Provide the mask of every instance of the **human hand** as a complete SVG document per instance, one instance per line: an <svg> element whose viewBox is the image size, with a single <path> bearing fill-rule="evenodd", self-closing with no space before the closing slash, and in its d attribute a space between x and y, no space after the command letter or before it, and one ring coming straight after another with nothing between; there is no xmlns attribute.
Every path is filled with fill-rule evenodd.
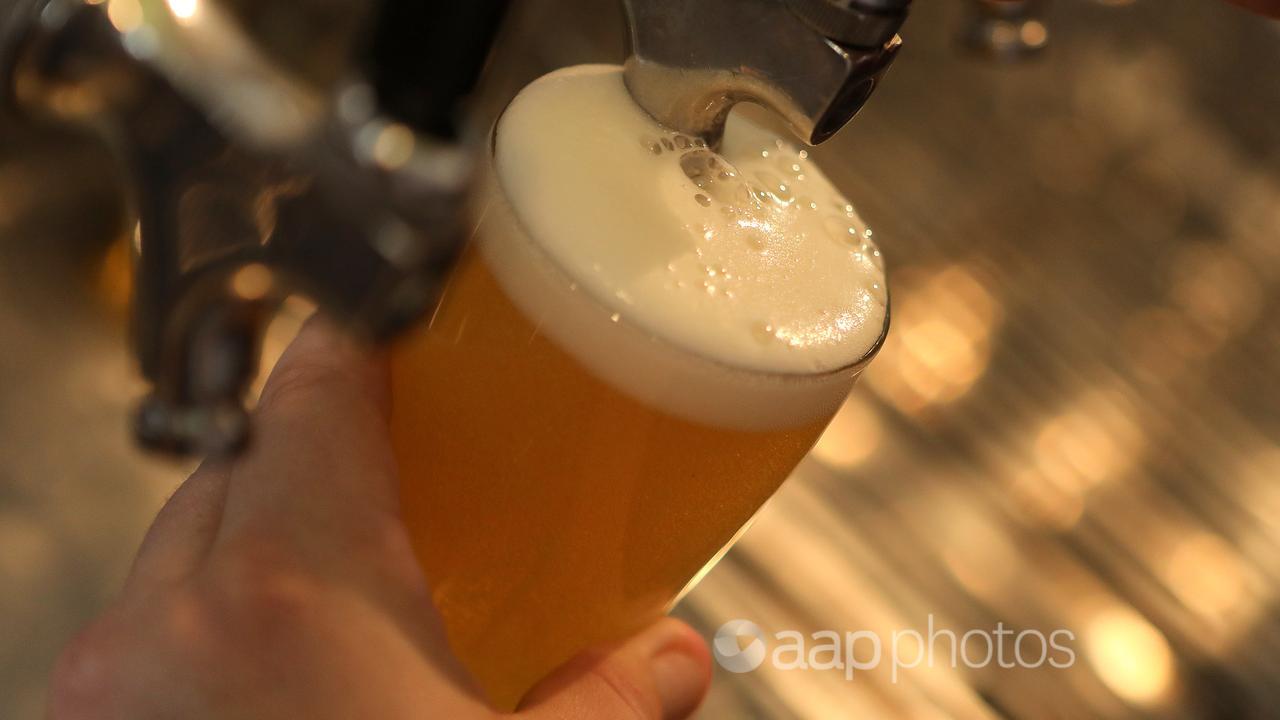
<svg viewBox="0 0 1280 720"><path fill-rule="evenodd" d="M50 715L55 720L350 718L444 718L462 720L495 718L451 654L399 515L395 464L387 435L389 392L384 359L356 347L320 320L307 324L270 377L256 413L257 440L248 454L228 464L207 464L185 482L161 511L143 543L120 599L64 651L52 680ZM589 718L684 718L694 710L708 687L710 664L706 646L690 627L666 618L620 646L590 652L569 663L530 693L517 717L529 720Z"/></svg>

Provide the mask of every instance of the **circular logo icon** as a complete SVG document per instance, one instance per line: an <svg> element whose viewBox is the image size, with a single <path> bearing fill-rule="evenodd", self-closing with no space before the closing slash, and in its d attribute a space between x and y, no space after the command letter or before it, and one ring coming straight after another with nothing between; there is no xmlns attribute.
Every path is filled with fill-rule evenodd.
<svg viewBox="0 0 1280 720"><path fill-rule="evenodd" d="M726 622L717 632L712 643L713 655L722 668L734 673L746 673L754 670L762 664L767 653L764 638L764 634L756 624L748 620L739 619Z"/></svg>

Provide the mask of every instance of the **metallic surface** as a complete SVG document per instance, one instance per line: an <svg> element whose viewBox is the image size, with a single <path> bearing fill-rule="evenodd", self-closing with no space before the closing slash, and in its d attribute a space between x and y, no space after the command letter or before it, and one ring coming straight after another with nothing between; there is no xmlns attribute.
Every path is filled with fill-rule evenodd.
<svg viewBox="0 0 1280 720"><path fill-rule="evenodd" d="M473 64L460 62L446 73L451 84L415 104L413 89L395 95L414 117L385 113L383 94L422 84L412 71L365 77L353 69L372 20L351 3L332 4L322 16L339 25L309 23L316 5L124 0L87 4L78 0L46 0L4 5L7 111L35 122L52 118L94 129L110 142L126 173L130 204L137 218L133 338L142 373L154 386L137 413L136 434L147 447L178 453L225 453L241 449L250 437L243 399L258 366L260 335L273 309L289 294L305 293L361 335L383 340L427 310L463 238L459 212L479 145L465 146L437 118L457 115L458 97L478 72L496 14L451 29L476 44ZM409 59L396 55L398 35L390 31L370 52L369 67L405 67ZM307 71L298 71L289 49L313 39ZM255 275L249 294L236 281ZM271 32L256 34L273 11ZM501 0L490 0L476 7L501 8ZM389 9L417 6L389 1Z"/></svg>
<svg viewBox="0 0 1280 720"><path fill-rule="evenodd" d="M920 3L905 30L912 38L883 89L855 126L813 153L875 228L893 274L895 325L885 349L818 448L730 555L679 608L709 638L729 619L748 618L766 630L925 630L928 621L958 631L1006 627L1073 630L1078 659L1071 669L938 668L858 673L761 669L742 676L720 671L702 718L1273 718L1280 703L1280 214L1279 32L1273 24L1211 0L1059 1L1053 5L1054 45L1033 63L990 65L955 54L968 12L961 3ZM120 421L139 389L124 343L118 246L127 238L108 155L90 141L7 126L0 136L0 718L41 718L43 677L57 647L113 595L150 517L187 470L137 454ZM622 18L593 0L529 0L520 3L482 107L490 116L537 74L569 63L614 61L623 53ZM270 333L268 356L288 333Z"/></svg>
<svg viewBox="0 0 1280 720"><path fill-rule="evenodd" d="M637 102L662 124L718 143L726 116L738 102L752 102L768 107L786 120L794 134L808 144L818 144L830 138L862 108L899 49L896 28L906 16L906 4L883 14L866 14L857 8L866 2L835 4L823 0L623 0L628 19L626 85ZM869 45L850 44L832 37L845 38ZM827 7L827 14L814 11L814 7ZM844 18L844 25L831 18Z"/></svg>

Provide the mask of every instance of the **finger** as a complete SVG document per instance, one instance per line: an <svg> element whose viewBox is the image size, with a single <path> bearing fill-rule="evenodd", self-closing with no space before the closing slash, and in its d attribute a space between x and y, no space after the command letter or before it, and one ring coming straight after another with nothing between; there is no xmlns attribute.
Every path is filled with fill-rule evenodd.
<svg viewBox="0 0 1280 720"><path fill-rule="evenodd" d="M220 541L248 530L262 530L282 537L292 535L309 542L366 530L375 522L380 527L399 511L395 467L388 434L389 384L385 358L348 338L328 322L314 318L305 325L269 376L254 417L254 435L251 447L232 467Z"/></svg>
<svg viewBox="0 0 1280 720"><path fill-rule="evenodd" d="M213 542L221 522L227 492L228 474L225 466L204 465L179 486L160 511L142 542L126 583L126 591L139 590L180 581L198 568Z"/></svg>
<svg viewBox="0 0 1280 720"><path fill-rule="evenodd" d="M664 618L641 634L611 651L587 653L570 662L532 690L523 703L519 716L528 720L572 720L605 717L618 720L670 720L688 717L695 711L705 695L710 681L710 657L705 643L690 627L674 619Z"/></svg>

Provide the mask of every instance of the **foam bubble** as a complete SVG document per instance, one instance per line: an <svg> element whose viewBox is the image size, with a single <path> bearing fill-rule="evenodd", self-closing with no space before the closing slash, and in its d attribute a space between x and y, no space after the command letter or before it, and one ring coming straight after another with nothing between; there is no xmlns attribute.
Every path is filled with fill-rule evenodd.
<svg viewBox="0 0 1280 720"><path fill-rule="evenodd" d="M886 321L882 260L861 246L863 225L847 202L803 152L743 118L732 115L717 153L700 139L663 129L631 101L617 66L587 66L556 72L531 84L511 103L497 127L493 168L511 210L537 257L545 256L556 272L540 275L508 259L524 251L508 242L487 244L491 267L514 299L553 337L598 374L636 396L674 412L707 422L774 426L826 411L827 400L838 403L853 375L836 371L850 366L875 348ZM566 278L587 293L561 297L553 276ZM834 218L847 238L832 243L826 222ZM592 312L602 312L603 325L589 320ZM807 390L799 390L797 375L804 376ZM695 385L683 385L672 378L687 377Z"/></svg>

